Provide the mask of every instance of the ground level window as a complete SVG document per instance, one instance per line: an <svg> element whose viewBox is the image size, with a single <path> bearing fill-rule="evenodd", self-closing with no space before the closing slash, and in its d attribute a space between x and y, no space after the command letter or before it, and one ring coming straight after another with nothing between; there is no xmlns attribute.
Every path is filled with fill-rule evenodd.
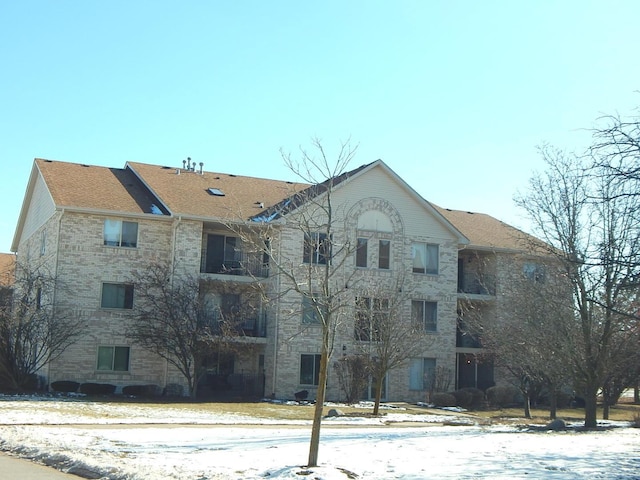
<svg viewBox="0 0 640 480"><path fill-rule="evenodd" d="M320 361L321 355L317 354L301 354L300 371L300 385L319 385L319 379Z"/></svg>
<svg viewBox="0 0 640 480"><path fill-rule="evenodd" d="M129 371L129 361L130 347L118 346L98 346L97 366L97 370L106 371L115 371L124 372Z"/></svg>
<svg viewBox="0 0 640 480"><path fill-rule="evenodd" d="M410 377L409 382L410 386L410 390L429 390L435 379L436 359L434 358L413 358L410 362Z"/></svg>

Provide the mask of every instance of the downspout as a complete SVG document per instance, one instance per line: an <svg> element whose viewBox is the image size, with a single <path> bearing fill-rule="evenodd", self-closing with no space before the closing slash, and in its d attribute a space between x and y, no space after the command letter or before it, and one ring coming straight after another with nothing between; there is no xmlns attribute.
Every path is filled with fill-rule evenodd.
<svg viewBox="0 0 640 480"><path fill-rule="evenodd" d="M175 252L177 241L177 231L178 227L182 220L182 216L178 216L176 222L175 220L172 228L171 251L171 269L172 273L171 278L173 284L173 268L175 260ZM168 373L170 365L168 359L165 359L165 366L164 377L163 382L166 390L168 379Z"/></svg>
<svg viewBox="0 0 640 480"><path fill-rule="evenodd" d="M272 384L272 393L275 395L278 364L278 339L280 306L281 302L278 301L276 310L275 314L274 337L274 348ZM281 254L282 250L282 232L280 231L279 239L279 243L278 262L282 258ZM277 286L276 284L278 294L279 296L281 284L281 275L278 275L277 282Z"/></svg>

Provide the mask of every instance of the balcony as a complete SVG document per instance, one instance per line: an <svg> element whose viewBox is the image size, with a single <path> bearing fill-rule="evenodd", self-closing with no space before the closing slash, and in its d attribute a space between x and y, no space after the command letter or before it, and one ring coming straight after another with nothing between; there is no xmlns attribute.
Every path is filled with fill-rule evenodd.
<svg viewBox="0 0 640 480"><path fill-rule="evenodd" d="M203 245L200 272L205 273L223 275L229 275L264 278L268 277L269 271L268 258L265 258L262 252L248 251L244 249L240 238L228 236L208 234Z"/></svg>
<svg viewBox="0 0 640 480"><path fill-rule="evenodd" d="M235 318L229 319L230 315L224 315L221 311L217 310L212 313L210 320L213 335L223 335L231 337L235 337L266 338L267 334L267 318L266 313L257 314L255 317L244 317L240 315Z"/></svg>
<svg viewBox="0 0 640 480"><path fill-rule="evenodd" d="M495 279L491 276L483 275L485 276L469 276L461 278L459 276L458 289L458 293L472 295L495 296L496 290Z"/></svg>
<svg viewBox="0 0 640 480"><path fill-rule="evenodd" d="M456 343L456 347L461 348L483 348L480 337L479 333L472 333L469 328L465 325L464 321L459 318L457 322Z"/></svg>

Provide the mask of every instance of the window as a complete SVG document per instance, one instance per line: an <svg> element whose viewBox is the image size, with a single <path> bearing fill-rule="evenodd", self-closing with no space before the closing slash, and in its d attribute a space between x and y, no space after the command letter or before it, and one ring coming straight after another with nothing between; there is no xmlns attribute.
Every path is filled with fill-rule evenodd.
<svg viewBox="0 0 640 480"><path fill-rule="evenodd" d="M525 263L523 266L523 273L526 278L534 282L539 283L543 283L545 279L545 269L543 265L536 264L532 263Z"/></svg>
<svg viewBox="0 0 640 480"><path fill-rule="evenodd" d="M356 257L356 267L367 267L367 259L368 251L367 253L368 239L366 238L357 238Z"/></svg>
<svg viewBox="0 0 640 480"><path fill-rule="evenodd" d="M300 364L300 384L305 385L319 385L319 379L320 361L321 355L317 354L302 354Z"/></svg>
<svg viewBox="0 0 640 480"><path fill-rule="evenodd" d="M429 390L435 381L436 359L434 358L415 358L410 360L410 368L409 373L410 377L409 382L409 386L410 390Z"/></svg>
<svg viewBox="0 0 640 480"><path fill-rule="evenodd" d="M241 242L238 237L228 236L213 234L207 234L207 245L205 265L205 272L210 273L241 273L242 257Z"/></svg>
<svg viewBox="0 0 640 480"><path fill-rule="evenodd" d="M412 244L413 273L434 274L438 274L439 262L439 248L437 244L429 244L420 242L416 242Z"/></svg>
<svg viewBox="0 0 640 480"><path fill-rule="evenodd" d="M137 247L138 224L134 222L106 219L104 223L104 245L110 246L129 247Z"/></svg>
<svg viewBox="0 0 640 480"><path fill-rule="evenodd" d="M124 372L129 371L129 360L130 348L121 346L98 346L97 365L97 370L106 371L113 371Z"/></svg>
<svg viewBox="0 0 640 480"><path fill-rule="evenodd" d="M379 249L378 264L378 268L383 269L390 269L390 240L379 240Z"/></svg>
<svg viewBox="0 0 640 480"><path fill-rule="evenodd" d="M302 324L318 325L322 325L322 319L319 312L318 313L318 308L322 308L317 298L312 298L306 295L303 295L302 300Z"/></svg>
<svg viewBox="0 0 640 480"><path fill-rule="evenodd" d="M43 230L41 233L40 251L40 255L42 256L45 255L46 251L46 230Z"/></svg>
<svg viewBox="0 0 640 480"><path fill-rule="evenodd" d="M133 309L133 285L129 284L105 283L102 285L101 308L125 309Z"/></svg>
<svg viewBox="0 0 640 480"><path fill-rule="evenodd" d="M42 304L43 296L42 287L37 287L36 292L36 309L39 310L42 308Z"/></svg>
<svg viewBox="0 0 640 480"><path fill-rule="evenodd" d="M305 234L303 256L303 263L322 264L326 264L330 258L331 254L331 241L325 233L314 233L310 234Z"/></svg>
<svg viewBox="0 0 640 480"><path fill-rule="evenodd" d="M384 298L356 297L356 304L355 327L354 329L355 339L359 341L380 341L382 329L388 320L389 312L389 300Z"/></svg>
<svg viewBox="0 0 640 480"><path fill-rule="evenodd" d="M437 329L437 302L414 300L412 303L412 319L416 325L420 326L427 332L435 332Z"/></svg>

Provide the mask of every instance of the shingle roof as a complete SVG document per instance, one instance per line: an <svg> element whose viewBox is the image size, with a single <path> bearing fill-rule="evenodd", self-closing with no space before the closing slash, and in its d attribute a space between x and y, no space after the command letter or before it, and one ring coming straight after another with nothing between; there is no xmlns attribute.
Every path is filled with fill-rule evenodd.
<svg viewBox="0 0 640 480"><path fill-rule="evenodd" d="M36 159L36 164L43 176L57 206L135 213L152 213L152 205L160 206L165 214L232 220L244 220L275 212L290 196L309 188L309 184L234 175L225 173L190 171L185 169L134 162L128 162L124 169L101 167L40 159ZM471 247L491 249L516 250L531 250L531 243L540 241L531 236L486 214L447 209L431 204L438 212L468 239ZM372 164L367 164L347 173L345 177L353 175ZM224 195L210 194L209 189L215 189Z"/></svg>
<svg viewBox="0 0 640 480"><path fill-rule="evenodd" d="M203 171L203 172L132 162L126 163L157 196L161 199L172 214L199 217L217 218L229 220L245 220L262 212L298 191L308 187L307 184ZM225 195L213 195L207 191L212 187Z"/></svg>
<svg viewBox="0 0 640 480"><path fill-rule="evenodd" d="M45 181L56 205L60 207L69 207L123 212L128 213L152 213L152 204L160 204L130 171L122 169L79 164L41 159L36 159L35 162Z"/></svg>
<svg viewBox="0 0 640 480"><path fill-rule="evenodd" d="M0 253L0 286L9 286L14 283L14 279L16 262L16 258L14 254Z"/></svg>
<svg viewBox="0 0 640 480"><path fill-rule="evenodd" d="M538 239L487 214L465 211L447 209L433 205L439 212L468 238L470 242L469 247L488 249L505 250L532 251L536 245L542 248L544 244Z"/></svg>

